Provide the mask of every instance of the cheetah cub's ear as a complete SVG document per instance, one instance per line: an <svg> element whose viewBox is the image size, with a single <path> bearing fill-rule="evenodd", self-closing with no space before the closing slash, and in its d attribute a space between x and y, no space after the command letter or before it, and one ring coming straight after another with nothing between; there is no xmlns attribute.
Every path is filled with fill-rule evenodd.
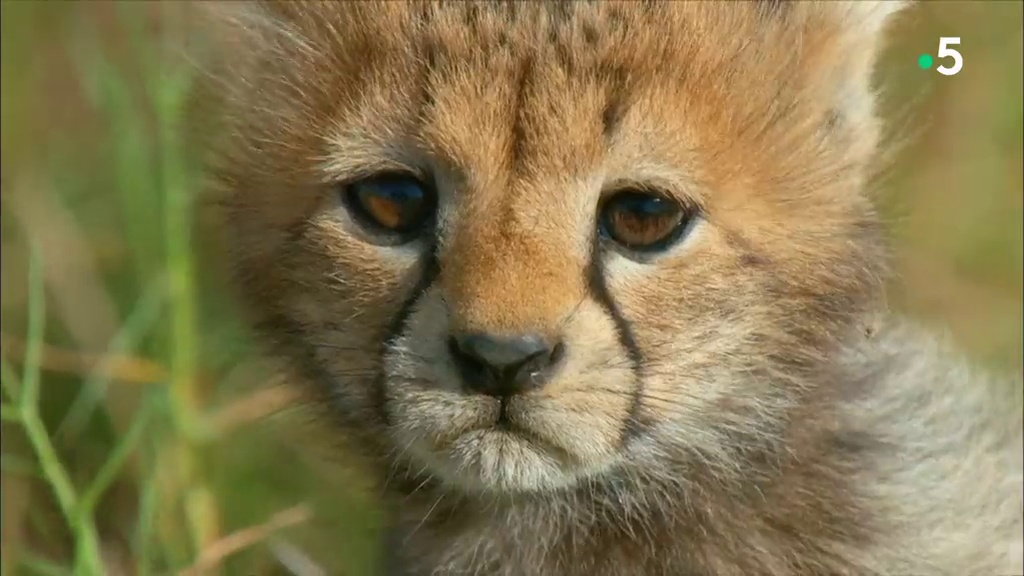
<svg viewBox="0 0 1024 576"><path fill-rule="evenodd" d="M866 83L884 42L884 32L894 16L909 6L911 2L904 0L853 0L855 1L796 2L793 7L794 11L803 14L809 27L833 36L837 50L837 63L851 82Z"/></svg>
<svg viewBox="0 0 1024 576"><path fill-rule="evenodd" d="M845 28L857 31L858 34L867 35L877 34L892 16L908 7L912 2L908 0L847 0L831 2L794 2L813 12L826 13L829 17L841 22Z"/></svg>
<svg viewBox="0 0 1024 576"><path fill-rule="evenodd" d="M771 12L783 28L791 32L798 31L798 40L791 38L799 47L801 72L807 75L805 85L812 87L810 98L830 108L834 120L856 134L850 152L856 156L859 151L869 155L875 147L878 129L874 114L875 93L872 83L872 73L886 39L885 34L894 17L912 4L908 0L800 1L781 0Z"/></svg>

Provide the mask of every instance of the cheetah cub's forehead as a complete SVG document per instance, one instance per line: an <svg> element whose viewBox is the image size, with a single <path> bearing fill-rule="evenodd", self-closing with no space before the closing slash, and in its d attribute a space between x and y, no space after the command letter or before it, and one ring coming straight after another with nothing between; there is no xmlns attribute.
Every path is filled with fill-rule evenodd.
<svg viewBox="0 0 1024 576"><path fill-rule="evenodd" d="M868 80L882 24L898 2L352 3L267 2L243 7L219 7L224 70L212 76L224 111L214 162L234 268L257 325L312 385L326 393L340 420L372 445L456 486L474 490L542 490L650 459L662 442L714 456L720 443L763 442L771 435L832 343L873 300L879 285L881 254L876 221L862 188L876 135Z"/></svg>

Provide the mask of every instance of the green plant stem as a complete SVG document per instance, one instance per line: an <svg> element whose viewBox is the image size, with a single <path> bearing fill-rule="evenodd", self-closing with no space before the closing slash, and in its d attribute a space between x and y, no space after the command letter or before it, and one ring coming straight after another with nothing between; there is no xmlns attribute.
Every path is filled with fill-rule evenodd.
<svg viewBox="0 0 1024 576"><path fill-rule="evenodd" d="M73 485L60 461L41 420L35 410L22 413L22 425L37 457L43 475L53 490L63 514L76 533L76 564L75 573L85 576L101 576L104 572L98 534L92 516L79 514L79 506Z"/></svg>
<svg viewBox="0 0 1024 576"><path fill-rule="evenodd" d="M148 423L153 403L148 399L143 404L140 411L133 420L131 426L97 473L90 485L83 494L79 503L80 515L91 515L100 498L113 481L127 459L141 440L143 431Z"/></svg>
<svg viewBox="0 0 1024 576"><path fill-rule="evenodd" d="M165 232L169 297L171 309L170 338L171 353L169 366L172 422L182 438L175 445L175 462L184 493L185 512L194 550L199 553L216 535L217 521L213 499L201 476L199 462L201 455L197 422L202 409L197 386L197 337L192 249L192 199L189 189L188 173L181 150L178 127L182 104L187 93L189 76L185 69L177 69L152 80L152 97L158 120L158 162L161 186L165 201Z"/></svg>
<svg viewBox="0 0 1024 576"><path fill-rule="evenodd" d="M104 573L98 534L91 516L80 514L75 490L69 476L61 463L38 411L40 391L41 353L45 332L45 290L38 253L33 249L29 261L28 322L27 345L21 389L18 400L19 419L38 460L43 475L53 490L62 513L76 534L76 574L87 576L99 576Z"/></svg>
<svg viewBox="0 0 1024 576"><path fill-rule="evenodd" d="M0 357L0 384L4 393L13 401L17 401L19 394L20 379L17 375L12 366L7 362L5 358Z"/></svg>

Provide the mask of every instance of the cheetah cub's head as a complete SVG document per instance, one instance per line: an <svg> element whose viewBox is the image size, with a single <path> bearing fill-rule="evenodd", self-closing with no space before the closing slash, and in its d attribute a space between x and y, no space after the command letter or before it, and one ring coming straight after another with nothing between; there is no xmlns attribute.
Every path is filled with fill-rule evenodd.
<svg viewBox="0 0 1024 576"><path fill-rule="evenodd" d="M221 6L230 24L215 38L228 56L225 68L211 75L224 109L215 165L236 278L263 335L330 403L337 419L393 465L404 464L464 490L507 493L552 490L592 478L654 474L691 461L728 473L736 457L781 440L790 417L826 378L831 350L877 298L882 256L875 217L861 190L877 137L869 81L881 29L896 2L375 3L290 2Z"/></svg>

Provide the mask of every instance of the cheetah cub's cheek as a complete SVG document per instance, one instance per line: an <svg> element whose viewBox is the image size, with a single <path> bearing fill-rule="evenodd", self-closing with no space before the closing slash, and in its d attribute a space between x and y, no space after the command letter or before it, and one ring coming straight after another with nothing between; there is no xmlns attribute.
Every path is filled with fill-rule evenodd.
<svg viewBox="0 0 1024 576"><path fill-rule="evenodd" d="M612 320L595 303L583 301L562 326L561 342L545 361L532 367L533 373L524 375L529 390L506 394L490 376L474 373L472 363L451 336L449 306L437 288L423 294L408 318L405 332L397 339L386 356L385 404L394 445L448 482L470 491L530 492L568 486L581 478L605 471L619 460L627 434L637 385L628 356L620 346Z"/></svg>

